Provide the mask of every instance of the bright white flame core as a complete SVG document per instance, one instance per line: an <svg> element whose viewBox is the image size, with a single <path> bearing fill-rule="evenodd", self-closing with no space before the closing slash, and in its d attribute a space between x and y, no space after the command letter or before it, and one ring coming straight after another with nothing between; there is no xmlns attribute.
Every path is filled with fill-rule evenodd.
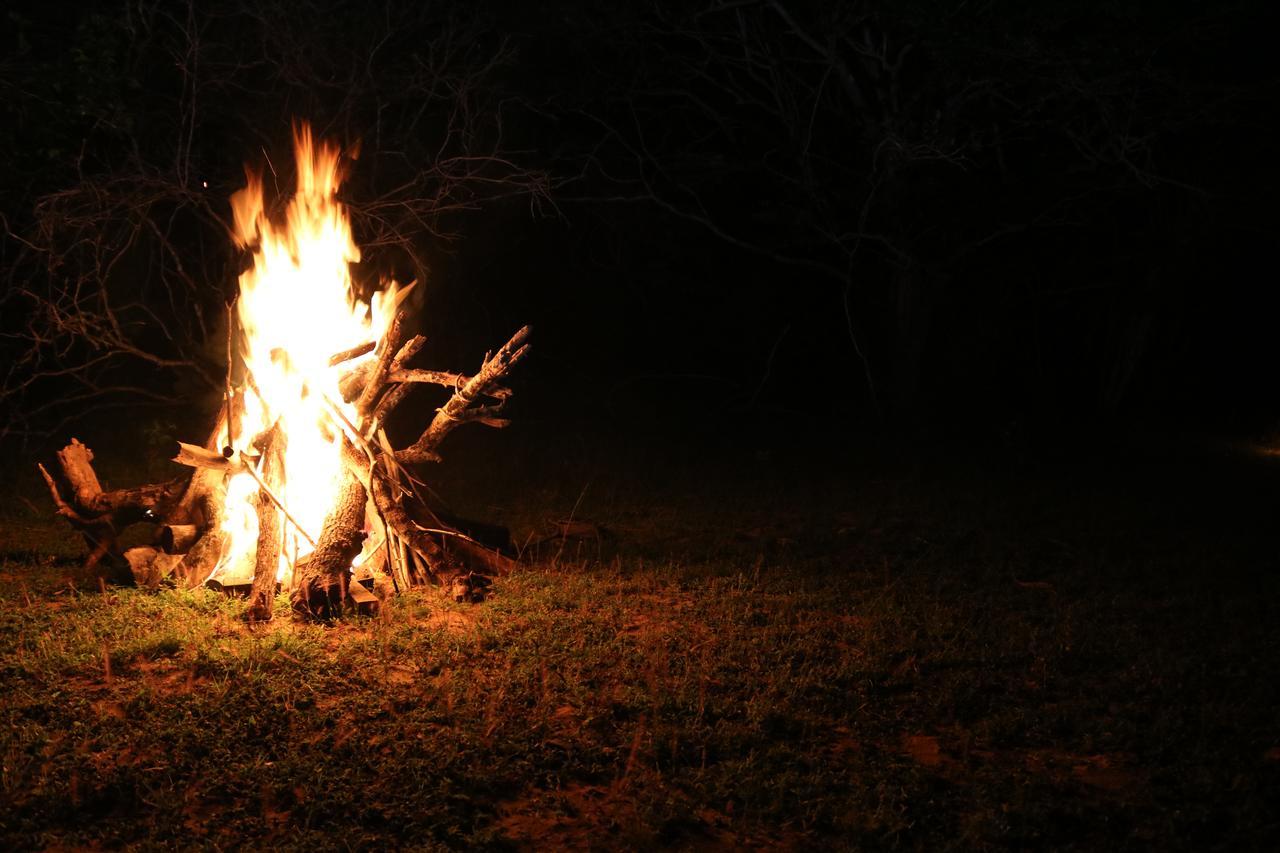
<svg viewBox="0 0 1280 853"><path fill-rule="evenodd" d="M337 385L340 375L360 363L354 359L334 368L327 363L334 353L381 339L394 316L397 286L393 281L373 296L372 307L356 299L349 267L360 260L344 206L335 197L341 180L338 149L315 142L305 125L295 132L298 184L281 226L265 217L261 179L250 174L248 186L231 198L238 243L245 247L257 244L252 267L240 276L237 308L241 353L265 404L246 388L244 411L235 429L235 450L253 452L249 442L278 419L287 438L284 485L276 492L292 518L313 538L318 540L328 511L334 506L341 477L341 429L329 408L337 405L352 424L358 422L355 406L343 402ZM230 479L222 527L230 535L228 548L214 573L240 577L252 572L258 532L256 509L258 486L251 474L241 472ZM305 556L312 548L290 523L285 521L285 539L290 545L282 554L278 579L287 581L291 558Z"/></svg>

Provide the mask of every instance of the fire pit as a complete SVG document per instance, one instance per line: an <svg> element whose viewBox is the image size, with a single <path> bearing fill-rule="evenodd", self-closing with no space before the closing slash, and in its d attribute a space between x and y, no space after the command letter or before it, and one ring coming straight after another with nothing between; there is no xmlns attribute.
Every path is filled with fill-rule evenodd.
<svg viewBox="0 0 1280 853"><path fill-rule="evenodd" d="M191 469L190 475L167 482L104 492L93 469L91 450L75 439L58 454L57 476L40 466L59 513L84 535L90 550L85 565L102 576L129 577L152 585L170 576L180 585L243 588L250 594L249 619L270 620L278 589L287 588L294 612L329 619L348 606L369 610L377 601L358 580L385 593L427 583L466 590L465 580L507 571L513 563L499 550L477 541L433 513L408 466L438 460L438 447L453 428L471 422L503 428L502 408L511 393L500 381L529 351L529 327L519 330L471 376L411 367L425 339L405 334L404 298L414 286L388 281L365 302L352 283L350 265L361 260L345 208L335 197L342 178L338 148L315 141L308 127L296 128L297 187L280 221L267 217L260 177L250 174L247 186L231 199L237 244L252 253L252 265L240 276L238 298L228 310L227 375L224 399L207 440L200 444L179 443L173 460ZM420 382L444 386L452 392L411 445L393 448L384 427L387 418ZM153 546L121 549L120 531L140 522L154 527Z"/></svg>

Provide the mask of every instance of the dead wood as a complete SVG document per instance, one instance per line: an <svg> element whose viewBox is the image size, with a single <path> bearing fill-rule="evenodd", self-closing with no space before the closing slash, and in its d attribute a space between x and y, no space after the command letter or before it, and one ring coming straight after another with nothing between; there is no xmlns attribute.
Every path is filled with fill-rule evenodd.
<svg viewBox="0 0 1280 853"><path fill-rule="evenodd" d="M373 497L379 512L392 532L423 561L425 579L441 584L449 577L461 570L461 566L452 561L434 538L414 522L404 505L405 493L390 477L386 472L384 460L379 460L379 464L374 469L371 481ZM414 568L410 564L409 572Z"/></svg>
<svg viewBox="0 0 1280 853"><path fill-rule="evenodd" d="M156 537L156 542L164 553L172 555L182 555L189 551L201 535L201 530L195 524L167 524L161 526Z"/></svg>
<svg viewBox="0 0 1280 853"><path fill-rule="evenodd" d="M364 536L363 527L366 493L357 476L345 468L337 500L327 518L315 550L300 561L295 569L291 601L293 609L300 614L326 619L339 616L346 593L347 578L352 560L359 555Z"/></svg>
<svg viewBox="0 0 1280 853"><path fill-rule="evenodd" d="M171 524L178 523L195 525L199 536L189 546L183 559L174 570L175 577L180 585L190 588L201 585L210 577L223 555L228 537L220 528L226 493L226 484L229 468L197 467L187 488L169 520ZM213 454L225 429L226 412L224 408L219 413L203 449ZM243 395L236 395L233 401L239 406L243 406Z"/></svg>
<svg viewBox="0 0 1280 853"><path fill-rule="evenodd" d="M471 410L471 405L477 398L496 385L509 369L528 354L530 347L526 342L531 331L528 325L521 329L493 355L486 358L479 372L454 392L450 398L436 413L431 422L414 444L395 453L396 462L415 463L440 460L436 449L447 434L459 424L471 420L497 427L508 425L506 421L495 416L502 404Z"/></svg>
<svg viewBox="0 0 1280 853"><path fill-rule="evenodd" d="M296 565L289 597L294 611L321 619L340 615L344 602L361 612L372 607L365 591L350 589L352 562L361 551L367 517L381 542L360 570L387 589L434 582L449 591L455 578L466 577L469 589L489 576L508 573L517 564L502 551L510 542L505 530L442 516L426 503L401 463L434 459L441 440L460 423L473 422L506 426L500 410L512 393L499 380L529 352L529 327L520 330L470 377L452 372L410 369L405 365L425 344L420 335L399 343L404 314L400 313L377 347L378 355L347 372L341 390L345 401L356 400L360 426L326 395L321 394L334 420L325 428L343 436L344 476L318 540L301 531L314 550ZM90 550L85 566L110 565L125 579L152 586L171 571L185 587L203 584L219 571L218 580L249 589L243 578L253 572L248 619L271 619L286 523L298 526L278 497L284 480L284 431L277 425L253 437L251 450L228 456L221 445L231 436L227 426L244 404L244 389L228 394L204 445L177 443L173 460L192 469L188 478L106 492L92 469L93 452L75 439L59 453L57 477L40 467L59 513L83 533ZM223 566L230 538L222 529L229 478L245 470L258 481L257 512L259 533L253 557L236 566ZM434 383L453 391L415 443L399 452L390 445L383 430L374 428L419 384ZM118 532L136 520L156 524L155 546L119 553ZM331 365L367 354L373 345L362 345L332 356ZM261 397L250 373L244 387Z"/></svg>
<svg viewBox="0 0 1280 853"><path fill-rule="evenodd" d="M287 438L277 421L261 443L262 455L260 477L264 486L259 491L257 503L258 532L252 590L246 616L249 621L269 621L272 617L283 537L283 518L274 498L266 489L279 490L284 478L284 455Z"/></svg>
<svg viewBox="0 0 1280 853"><path fill-rule="evenodd" d="M104 492L92 466L93 452L75 438L57 454L60 478L54 478L42 464L38 465L59 514L83 535L89 550L83 567L104 579L127 583L134 578L118 549L118 534L127 527L138 522L154 522L169 514L178 502L187 482L182 479Z"/></svg>
<svg viewBox="0 0 1280 853"><path fill-rule="evenodd" d="M436 384L453 389L457 389L464 386L472 378L461 374L444 371L417 369L393 369L389 377L389 381L395 383L417 383ZM512 394L511 390L505 387L497 385L491 385L483 390L483 395L502 400L509 398Z"/></svg>
<svg viewBox="0 0 1280 853"><path fill-rule="evenodd" d="M226 496L226 480L220 478L202 493L199 508L203 530L198 538L191 546L175 570L175 577L179 584L187 588L193 588L202 584L210 577L223 557L230 537L220 529Z"/></svg>
<svg viewBox="0 0 1280 853"><path fill-rule="evenodd" d="M171 573L181 558L175 555L166 554L150 547L134 547L126 550L123 555L131 570L135 584L144 588L154 589Z"/></svg>
<svg viewBox="0 0 1280 853"><path fill-rule="evenodd" d="M375 365L372 361L365 361L344 374L339 378L338 385L339 392L344 402L353 403L363 392Z"/></svg>
<svg viewBox="0 0 1280 853"><path fill-rule="evenodd" d="M380 423L384 422L386 418L406 396L411 387L403 384L395 384L383 396L373 413L373 419ZM408 341L403 346L393 362L391 372L391 376L404 371L403 365L419 351L425 343L425 339L421 336L415 336Z"/></svg>
<svg viewBox="0 0 1280 853"><path fill-rule="evenodd" d="M367 416L372 410L378 398L384 389L395 357L399 350L401 329L407 313L402 311L396 315L382 339L382 349L365 386L356 404L357 410L361 416Z"/></svg>
<svg viewBox="0 0 1280 853"><path fill-rule="evenodd" d="M170 461L193 468L208 468L225 471L233 465L232 461L220 452L179 441L175 453Z"/></svg>
<svg viewBox="0 0 1280 853"><path fill-rule="evenodd" d="M64 482L69 488L69 502L82 517L91 518L109 515L118 530L128 524L167 514L187 484L185 478L104 492L91 464L94 457L92 451L74 437L68 445L56 454Z"/></svg>
<svg viewBox="0 0 1280 853"><path fill-rule="evenodd" d="M336 353L330 357L328 363L331 368L344 362L364 355L374 350L376 346L376 342L370 341L343 351Z"/></svg>

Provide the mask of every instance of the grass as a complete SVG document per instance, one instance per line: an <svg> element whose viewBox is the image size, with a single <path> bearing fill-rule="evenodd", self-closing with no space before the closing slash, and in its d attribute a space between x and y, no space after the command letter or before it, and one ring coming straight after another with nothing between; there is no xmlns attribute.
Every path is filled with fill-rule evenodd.
<svg viewBox="0 0 1280 853"><path fill-rule="evenodd" d="M545 516L585 518L604 526L603 536L530 548L530 564L480 605L457 605L428 590L394 599L379 616L322 627L280 619L261 629L244 625L241 602L209 592L99 590L76 575L74 542L19 502L10 502L0 541L0 844L7 849L140 846L312 848L951 848L1266 848L1280 837L1273 806L1280 794L1280 692L1277 681L1275 469L1270 459L1245 453L1165 454L1059 462L845 460L829 474L811 459L726 453L678 475L684 461L632 454L630 473L610 470L607 454L577 458L557 472L488 469L479 457L441 475L480 483L459 508L510 522L521 537Z"/></svg>

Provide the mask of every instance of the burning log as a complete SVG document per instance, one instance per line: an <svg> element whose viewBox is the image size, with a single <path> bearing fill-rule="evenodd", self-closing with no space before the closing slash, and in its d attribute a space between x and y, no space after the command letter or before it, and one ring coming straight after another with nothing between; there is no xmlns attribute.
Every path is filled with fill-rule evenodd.
<svg viewBox="0 0 1280 853"><path fill-rule="evenodd" d="M262 470L260 475L264 486L259 490L257 510L258 531L252 589L247 617L251 621L269 621L272 617L283 539L283 527L281 513L270 490L278 489L284 478L284 447L287 437L277 421L262 441Z"/></svg>
<svg viewBox="0 0 1280 853"><path fill-rule="evenodd" d="M183 529L161 530L159 539L162 549L185 554L173 570L180 585L190 588L204 583L212 574L222 557L227 545L227 535L220 529L226 497L226 482L230 461L211 448L216 447L225 431L227 413L224 409L219 414L204 447L179 443L178 453L173 460L182 463L184 456L207 463L197 466L177 507L164 526L172 528L181 525ZM232 408L232 417L243 410L243 394L232 398L240 403ZM214 463L214 458L221 458L225 464ZM194 531L185 528L194 527Z"/></svg>
<svg viewBox="0 0 1280 853"><path fill-rule="evenodd" d="M366 493L358 478L349 471L344 473L338 498L314 550L297 564L290 599L295 612L324 619L339 615L346 593L350 566L362 549Z"/></svg>

